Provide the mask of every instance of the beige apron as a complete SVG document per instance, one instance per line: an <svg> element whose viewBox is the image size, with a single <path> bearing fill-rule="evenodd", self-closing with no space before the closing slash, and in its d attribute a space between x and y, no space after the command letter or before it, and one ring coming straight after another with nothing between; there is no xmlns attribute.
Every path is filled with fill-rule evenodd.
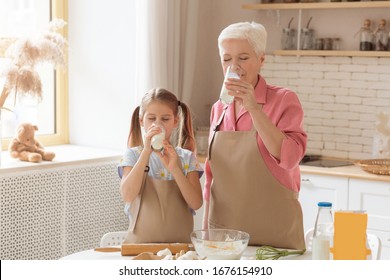
<svg viewBox="0 0 390 280"><path fill-rule="evenodd" d="M145 171L144 182L140 194L130 206L131 222L124 243L163 243L190 242L190 235L193 230L193 217L189 207L185 201L175 180L160 180L147 176Z"/></svg>
<svg viewBox="0 0 390 280"><path fill-rule="evenodd" d="M209 147L209 162L213 177L211 188L209 216L209 228L227 228L241 230L250 233L250 245L267 245L280 248L305 249L303 226L303 216L297 193L286 188L271 174L264 161L258 148L255 130L249 131L217 131L224 116L225 110L219 120Z"/></svg>

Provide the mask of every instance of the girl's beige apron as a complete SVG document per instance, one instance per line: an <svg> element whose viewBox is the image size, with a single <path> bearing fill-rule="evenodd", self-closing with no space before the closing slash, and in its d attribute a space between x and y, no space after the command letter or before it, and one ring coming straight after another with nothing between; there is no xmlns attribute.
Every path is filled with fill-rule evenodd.
<svg viewBox="0 0 390 280"><path fill-rule="evenodd" d="M145 171L144 181L141 192L136 199L132 202L130 207L131 221L124 243L146 243L150 242L157 243L163 243L190 242L190 235L193 230L193 216L178 187L174 180L158 180L146 175Z"/></svg>
<svg viewBox="0 0 390 280"><path fill-rule="evenodd" d="M209 216L209 228L227 228L241 230L250 234L250 245L267 245L280 248L305 249L302 210L298 198L298 193L292 191L283 186L270 172L265 164L258 148L255 130L247 131L217 131L224 116L225 110L219 120L214 132L209 149L209 162L213 177L211 188Z"/></svg>

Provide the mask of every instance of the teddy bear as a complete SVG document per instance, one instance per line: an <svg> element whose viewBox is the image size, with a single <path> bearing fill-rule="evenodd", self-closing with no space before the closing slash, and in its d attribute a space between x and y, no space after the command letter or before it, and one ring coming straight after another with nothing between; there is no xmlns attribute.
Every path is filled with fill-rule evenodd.
<svg viewBox="0 0 390 280"><path fill-rule="evenodd" d="M25 161L37 163L41 161L41 160L50 161L55 157L55 154L52 152L45 151L43 146L35 138L35 131L39 129L37 126L30 123L21 123L17 128L17 133L15 137L11 141L8 149L10 154L12 158L16 158Z"/></svg>

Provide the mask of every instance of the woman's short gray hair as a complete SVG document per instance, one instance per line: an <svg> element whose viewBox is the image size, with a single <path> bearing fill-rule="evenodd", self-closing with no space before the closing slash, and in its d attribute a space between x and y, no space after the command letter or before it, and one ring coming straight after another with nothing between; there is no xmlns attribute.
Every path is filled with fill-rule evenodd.
<svg viewBox="0 0 390 280"><path fill-rule="evenodd" d="M227 39L246 39L253 48L257 56L259 56L265 52L267 33L263 25L255 22L241 22L235 23L230 25L223 29L218 38L218 44L220 55L222 55L222 42Z"/></svg>

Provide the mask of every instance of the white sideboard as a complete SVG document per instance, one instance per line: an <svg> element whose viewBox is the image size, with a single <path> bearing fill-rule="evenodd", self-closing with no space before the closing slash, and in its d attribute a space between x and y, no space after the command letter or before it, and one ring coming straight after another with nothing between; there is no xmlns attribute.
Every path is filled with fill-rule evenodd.
<svg viewBox="0 0 390 280"><path fill-rule="evenodd" d="M350 178L348 174L336 176L332 172L332 168L327 168L328 174L315 174L315 172L306 173L303 171L301 175L302 184L299 198L303 210L305 231L314 226L316 214L318 209L317 202L322 201L328 201L333 203L333 212L339 210L363 210L367 211L368 217L368 226L367 231L377 235L380 239L382 244L381 259L390 259L390 184L388 176L382 177L384 181L380 181L381 177L375 177L375 180L368 179L356 178L352 174Z"/></svg>
<svg viewBox="0 0 390 280"><path fill-rule="evenodd" d="M321 201L333 202L332 210L344 210L348 209L348 178L345 177L329 176L310 174L301 174L301 190L299 196L303 211L304 217L304 226L305 232L314 226L318 208L317 203Z"/></svg>
<svg viewBox="0 0 390 280"><path fill-rule="evenodd" d="M375 182L364 180L351 178L349 181L349 205L350 209L362 210L366 210L368 214L368 230L376 235L381 239L382 245L381 259L390 259L390 182L383 182L375 181Z"/></svg>

